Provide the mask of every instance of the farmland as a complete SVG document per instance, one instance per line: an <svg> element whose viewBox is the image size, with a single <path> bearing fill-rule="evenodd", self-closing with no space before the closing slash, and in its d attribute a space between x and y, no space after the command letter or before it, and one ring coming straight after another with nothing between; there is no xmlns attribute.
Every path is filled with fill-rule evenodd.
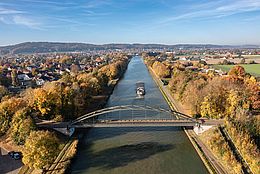
<svg viewBox="0 0 260 174"><path fill-rule="evenodd" d="M252 75L259 77L260 75L260 64L243 64L240 66L243 66L245 68L246 72L251 74ZM234 65L213 65L214 68L223 70L224 71L228 72Z"/></svg>

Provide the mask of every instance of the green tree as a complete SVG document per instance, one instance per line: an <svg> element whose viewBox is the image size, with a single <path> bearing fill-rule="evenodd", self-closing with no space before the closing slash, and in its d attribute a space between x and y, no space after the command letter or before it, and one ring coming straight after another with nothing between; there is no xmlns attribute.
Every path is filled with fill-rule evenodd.
<svg viewBox="0 0 260 174"><path fill-rule="evenodd" d="M59 141L55 134L48 131L32 131L29 136L26 140L24 147L22 151L23 155L23 159L22 160L24 164L29 166L31 168L43 169L43 168L52 163L58 154L60 150L59 149Z"/></svg>

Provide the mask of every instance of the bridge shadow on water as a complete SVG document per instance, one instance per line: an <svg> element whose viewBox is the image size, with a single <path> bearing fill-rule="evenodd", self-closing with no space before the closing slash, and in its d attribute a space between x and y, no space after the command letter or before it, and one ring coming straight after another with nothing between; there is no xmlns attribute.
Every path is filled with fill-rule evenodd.
<svg viewBox="0 0 260 174"><path fill-rule="evenodd" d="M102 168L105 170L111 169L128 165L129 163L134 162L148 158L151 156L156 154L162 152L170 150L174 148L174 145L170 144L161 144L157 142L143 142L136 144L124 145L117 147L110 148L96 153L93 153L88 147L88 152L86 153L86 157L85 156L84 160L78 159L78 165L76 166L76 170L86 170L87 168L94 167ZM92 158L85 158L88 157L87 156Z"/></svg>
<svg viewBox="0 0 260 174"><path fill-rule="evenodd" d="M157 142L151 139L143 139L143 142L133 142L128 144L124 144L109 148L102 149L101 151L96 151L92 149L96 141L102 141L105 139L113 138L117 136L122 136L129 133L152 132L171 131L173 135L175 133L180 133L181 128L171 127L124 127L122 128L102 128L82 129L77 131L77 134L83 134L78 147L78 151L81 154L77 154L72 166L73 166L73 173L77 173L77 171L85 171L93 167L96 167L105 170L126 166L130 163L145 159L157 154L174 149L175 146L166 142L163 143Z"/></svg>

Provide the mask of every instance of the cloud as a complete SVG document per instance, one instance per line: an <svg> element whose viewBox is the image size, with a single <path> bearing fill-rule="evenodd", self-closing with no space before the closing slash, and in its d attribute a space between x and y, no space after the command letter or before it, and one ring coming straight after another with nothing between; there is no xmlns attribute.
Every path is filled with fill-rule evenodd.
<svg viewBox="0 0 260 174"><path fill-rule="evenodd" d="M15 15L14 15L12 20L13 24L26 26L27 27L33 29L42 29L40 28L41 24L41 23L35 21L29 18L23 16Z"/></svg>
<svg viewBox="0 0 260 174"><path fill-rule="evenodd" d="M60 25L61 27L68 26L83 26L87 25L92 26L97 17L107 16L112 14L106 11L104 12L102 7L110 5L114 2L111 0L103 0L71 1L49 0L18 0L21 2L16 4L14 1L12 1L5 3L0 2L0 11L1 23L8 24L25 26L32 29L46 29L55 28Z"/></svg>
<svg viewBox="0 0 260 174"><path fill-rule="evenodd" d="M212 18L219 18L233 15L241 13L248 12L259 11L260 9L260 1L256 0L231 0L233 1L229 1L229 3L225 1L216 1L216 3L212 3L212 2L200 4L193 5L188 9L193 9L193 11L181 14L168 17L164 18L160 23L165 24L169 22L180 20L191 19L200 19L207 18L205 19Z"/></svg>
<svg viewBox="0 0 260 174"><path fill-rule="evenodd" d="M5 24L12 25L16 24L17 25L22 25L26 26L30 28L35 28L39 27L39 23L34 22L33 20L22 16L23 15L27 13L24 11L14 9L3 7L4 6L10 6L10 4L0 4L2 7L0 5L0 22Z"/></svg>
<svg viewBox="0 0 260 174"><path fill-rule="evenodd" d="M42 25L38 22L37 22L31 18L25 16L26 14L30 14L28 12L19 10L16 10L14 5L5 3L6 4L0 3L0 22L4 24L11 25L20 25L25 26L32 29L40 29L40 25ZM4 6L13 6L13 8L7 8Z"/></svg>
<svg viewBox="0 0 260 174"><path fill-rule="evenodd" d="M0 17L0 22L6 23L4 17Z"/></svg>
<svg viewBox="0 0 260 174"><path fill-rule="evenodd" d="M25 12L17 10L11 9L0 7L0 15L5 15L16 14L20 14L25 13Z"/></svg>
<svg viewBox="0 0 260 174"><path fill-rule="evenodd" d="M260 1L252 0L237 0L232 3L218 7L218 8L215 9L218 11L226 12L235 11L250 11L259 10L260 6Z"/></svg>
<svg viewBox="0 0 260 174"><path fill-rule="evenodd" d="M92 0L88 2L84 5L83 6L83 7L88 9L95 8L102 6L111 5L112 2L108 0Z"/></svg>
<svg viewBox="0 0 260 174"><path fill-rule="evenodd" d="M91 17L91 16L95 17L93 16L106 16L112 14L111 12L106 12L108 13L102 12L104 13L98 12L97 12L89 10L84 10L84 13L83 11L82 15Z"/></svg>
<svg viewBox="0 0 260 174"><path fill-rule="evenodd" d="M25 2L39 4L39 3L43 4L58 5L58 6L61 5L75 5L75 3L74 2L70 2L56 1L42 0L20 0Z"/></svg>

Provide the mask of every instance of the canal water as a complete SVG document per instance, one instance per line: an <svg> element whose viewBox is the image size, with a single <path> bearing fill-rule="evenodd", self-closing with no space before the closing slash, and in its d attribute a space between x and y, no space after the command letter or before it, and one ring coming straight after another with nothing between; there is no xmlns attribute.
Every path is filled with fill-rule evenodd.
<svg viewBox="0 0 260 174"><path fill-rule="evenodd" d="M208 172L184 132L180 128L172 127L125 127L123 128L93 128L85 132L83 140L80 144L78 153L70 171L75 174L162 174L206 174ZM124 76L115 88L108 102L107 107L119 105L146 105L168 109L169 108L158 88L154 82L141 58L137 56L132 59L129 64ZM110 115L103 117L126 119L133 117L136 119L152 118L157 119L164 118L166 119L172 117L169 115L155 112L135 113L128 111L127 112L118 114ZM135 85L139 80L145 83L146 94L144 98L136 98Z"/></svg>

